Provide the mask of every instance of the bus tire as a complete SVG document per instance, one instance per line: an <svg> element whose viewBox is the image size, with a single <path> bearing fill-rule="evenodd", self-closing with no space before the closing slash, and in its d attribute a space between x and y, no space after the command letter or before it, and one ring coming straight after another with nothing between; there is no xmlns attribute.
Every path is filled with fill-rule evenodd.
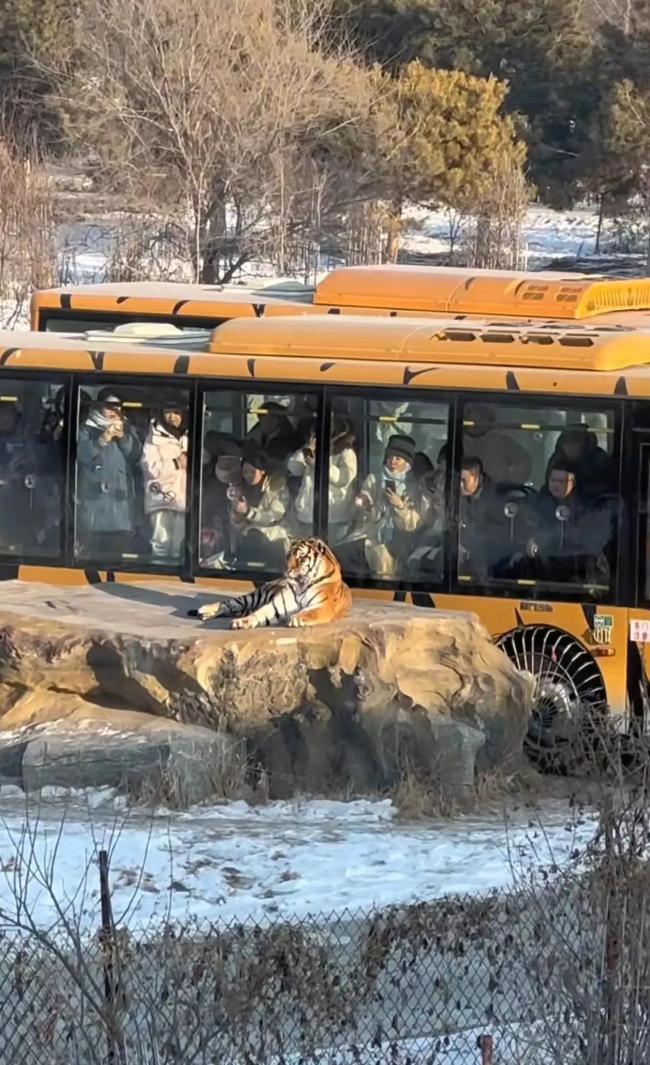
<svg viewBox="0 0 650 1065"><path fill-rule="evenodd" d="M534 679L532 714L524 745L526 753L534 764L544 771L566 772L577 762L582 761L598 742L599 725L607 711L606 690L600 669L592 655L570 634L550 626L532 625L517 628L499 637L496 642L517 668L531 674Z"/></svg>

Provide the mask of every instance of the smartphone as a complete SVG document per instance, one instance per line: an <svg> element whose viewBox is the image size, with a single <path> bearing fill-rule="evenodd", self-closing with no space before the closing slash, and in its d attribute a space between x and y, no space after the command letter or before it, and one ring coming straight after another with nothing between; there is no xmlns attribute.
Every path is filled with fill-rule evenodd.
<svg viewBox="0 0 650 1065"><path fill-rule="evenodd" d="M395 480L385 480L384 484L386 489L391 492L395 493L397 486Z"/></svg>

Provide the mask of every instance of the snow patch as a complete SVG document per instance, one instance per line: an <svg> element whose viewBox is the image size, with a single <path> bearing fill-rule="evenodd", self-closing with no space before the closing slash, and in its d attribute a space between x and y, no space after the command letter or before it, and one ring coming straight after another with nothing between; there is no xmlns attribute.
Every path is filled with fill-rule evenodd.
<svg viewBox="0 0 650 1065"><path fill-rule="evenodd" d="M69 906L83 926L96 927L99 917L97 855L102 847L109 851L115 917L136 925L160 918L252 921L317 916L324 920L340 913L433 899L448 894L470 894L512 888L516 879L539 867L560 868L593 837L594 825L588 818L576 822L562 803L547 803L539 815L522 812L507 817L464 817L451 821L403 823L389 802L364 800L347 803L322 800L271 803L258 807L232 802L175 814L162 810L124 809L124 799L102 788L81 799L51 788L36 802L27 803L3 788L0 811L0 911L13 912L17 877L31 869L28 896L30 909L39 924L56 921L55 899Z"/></svg>

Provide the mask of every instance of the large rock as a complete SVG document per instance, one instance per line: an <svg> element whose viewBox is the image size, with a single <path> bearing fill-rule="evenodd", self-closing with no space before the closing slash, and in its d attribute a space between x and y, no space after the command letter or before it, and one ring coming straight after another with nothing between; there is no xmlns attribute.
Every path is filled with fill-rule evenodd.
<svg viewBox="0 0 650 1065"><path fill-rule="evenodd" d="M519 761L530 708L530 683L495 646L473 614L425 610L401 604L357 600L349 617L333 624L306 629L268 629L234 632L221 621L202 626L186 617L187 610L215 596L169 584L128 585L112 583L71 590L8 581L3 584L0 617L0 729L5 733L0 762L0 777L10 778L19 765L25 787L36 787L45 782L102 783L119 772L121 759L135 773L155 758L187 763L185 788L193 798L206 792L205 779L194 787L190 783L202 760L195 753L211 734L217 744L222 772L240 753L243 740L253 772L264 770L273 796L300 790L319 792L346 787L365 791L390 786L406 768L428 772L450 790L470 785L476 768L510 768ZM166 719L167 731L144 739L143 720ZM109 711L113 733L108 740L97 730ZM45 723L68 721L67 729L50 729L46 738L40 733ZM178 725L201 727L182 740ZM205 761L216 758L215 745L205 742ZM129 725L128 712L147 717Z"/></svg>

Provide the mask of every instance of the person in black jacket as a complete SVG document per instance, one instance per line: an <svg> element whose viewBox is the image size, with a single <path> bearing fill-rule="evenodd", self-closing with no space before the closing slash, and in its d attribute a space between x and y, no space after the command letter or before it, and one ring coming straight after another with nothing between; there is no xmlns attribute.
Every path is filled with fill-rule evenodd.
<svg viewBox="0 0 650 1065"><path fill-rule="evenodd" d="M576 425L568 428L561 433L556 443L554 452L549 461L546 473L547 484L551 470L563 466L572 471L579 486L580 495L584 498L596 498L604 494L615 491L617 482L616 466L612 457L598 445L596 435L584 425Z"/></svg>
<svg viewBox="0 0 650 1065"><path fill-rule="evenodd" d="M602 504L584 494L575 468L568 462L557 459L548 471L546 484L528 506L529 535L526 547L527 557L535 562L538 575L542 579L557 582L593 582L603 584L609 583L609 568L606 558L606 551L613 534L611 506Z"/></svg>
<svg viewBox="0 0 650 1065"><path fill-rule="evenodd" d="M477 580L483 580L492 575L504 552L509 553L510 549L507 543L507 529L504 508L505 499L497 487L486 474L481 459L469 455L462 460L460 478L459 523L459 571L461 575L470 576Z"/></svg>

